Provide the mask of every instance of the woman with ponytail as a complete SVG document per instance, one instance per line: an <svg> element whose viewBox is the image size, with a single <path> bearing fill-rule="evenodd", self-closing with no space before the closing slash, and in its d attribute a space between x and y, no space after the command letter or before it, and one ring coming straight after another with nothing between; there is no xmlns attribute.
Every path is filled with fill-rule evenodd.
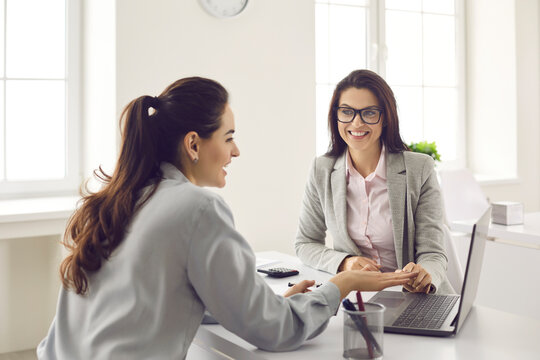
<svg viewBox="0 0 540 360"><path fill-rule="evenodd" d="M258 347L269 350L291 350L322 331L327 321L337 310L340 300L352 290L375 290L406 283L414 273L382 274L373 272L351 271L338 274L326 284L305 295L313 281L302 281L283 296L275 295L255 270L255 257L247 242L235 229L230 209L218 195L202 187L225 187L226 166L240 153L234 141L234 116L228 104L228 93L219 83L208 79L193 77L176 81L157 97L143 96L132 101L121 114L122 144L117 164L112 176L98 170L95 175L104 183L101 190L83 196L81 205L69 221L63 242L69 253L59 268L63 286L60 292L56 315L46 337L38 346L37 353L39 359L183 359L207 309L222 325Z"/></svg>

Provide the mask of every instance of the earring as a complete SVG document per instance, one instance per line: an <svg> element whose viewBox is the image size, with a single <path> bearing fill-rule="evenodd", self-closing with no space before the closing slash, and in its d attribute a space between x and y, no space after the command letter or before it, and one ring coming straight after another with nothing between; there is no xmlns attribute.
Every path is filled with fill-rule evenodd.
<svg viewBox="0 0 540 360"><path fill-rule="evenodd" d="M198 158L194 158L193 161L194 164L197 164L198 162Z"/></svg>

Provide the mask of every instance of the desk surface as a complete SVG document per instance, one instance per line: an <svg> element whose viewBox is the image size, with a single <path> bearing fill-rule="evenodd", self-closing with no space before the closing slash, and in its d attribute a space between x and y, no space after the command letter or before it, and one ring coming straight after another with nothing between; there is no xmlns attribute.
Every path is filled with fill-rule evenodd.
<svg viewBox="0 0 540 360"><path fill-rule="evenodd" d="M528 213L524 214L524 223L520 225L503 225L491 223L488 233L488 236L512 241L521 242L530 246L540 248L540 212L536 212L532 213ZM474 224L474 220L469 220L465 221L455 221L450 224L451 230L470 233Z"/></svg>
<svg viewBox="0 0 540 360"><path fill-rule="evenodd" d="M440 360L455 359L540 359L540 322L519 316L480 306L474 306L459 334L455 337L443 338L390 334L384 334L384 359L436 359ZM260 350L219 325L203 325L196 338L209 332L240 347L254 359L342 359L343 339L342 313L340 308L336 317L331 318L327 329L316 338L308 341L298 350L291 352L272 353ZM260 257L277 259L300 270L300 275L284 279L268 279L268 283L276 293L283 293L287 287L288 281L298 281L303 279L328 280L330 274L317 271L301 264L297 258L277 252L256 253ZM367 299L375 294L367 292L363 295ZM218 347L218 351L226 353L226 349ZM188 359L195 359L188 353Z"/></svg>

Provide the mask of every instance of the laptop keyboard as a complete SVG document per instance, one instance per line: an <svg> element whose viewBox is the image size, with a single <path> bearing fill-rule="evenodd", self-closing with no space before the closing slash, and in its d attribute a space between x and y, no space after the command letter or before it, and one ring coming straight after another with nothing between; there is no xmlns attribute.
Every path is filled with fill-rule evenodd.
<svg viewBox="0 0 540 360"><path fill-rule="evenodd" d="M415 328L438 329L440 328L454 305L459 298L455 296L450 296L439 295L435 296L428 296L415 298L395 321L392 326Z"/></svg>

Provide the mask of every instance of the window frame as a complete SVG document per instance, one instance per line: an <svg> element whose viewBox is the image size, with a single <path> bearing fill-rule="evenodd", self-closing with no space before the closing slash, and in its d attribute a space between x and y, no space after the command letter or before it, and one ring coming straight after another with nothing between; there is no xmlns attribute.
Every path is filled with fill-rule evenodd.
<svg viewBox="0 0 540 360"><path fill-rule="evenodd" d="M66 33L66 50L65 87L66 93L65 104L66 108L65 117L65 127L66 131L65 144L65 178L54 180L35 180L11 181L0 179L0 199L8 199L68 195L72 195L77 193L81 177L81 125L81 55L82 23L81 0L65 0L66 21L65 25ZM2 156L5 156L5 123L4 121L3 143ZM4 26L5 26L8 14L4 13ZM5 158L1 165L5 167ZM2 3L7 6L7 0Z"/></svg>
<svg viewBox="0 0 540 360"><path fill-rule="evenodd" d="M442 161L438 164L438 169L449 169L462 168L466 166L467 160L466 117L466 37L465 0L455 0L455 14L454 14L456 30L455 34L456 46L456 83L457 95L456 124L457 138L459 142L456 146L456 160L445 160L443 155ZM386 45L385 27L386 13L386 4L385 0L369 0L368 6L358 5L367 8L369 12L368 16L369 22L367 25L366 58L367 68L376 72L382 77L386 79L386 60L388 51ZM321 0L314 0L314 4L341 5L337 2L332 2ZM318 145L323 142L316 139L318 153L322 147ZM324 84L316 81L316 86ZM317 135L322 137L322 133ZM424 139L431 141L431 139Z"/></svg>

